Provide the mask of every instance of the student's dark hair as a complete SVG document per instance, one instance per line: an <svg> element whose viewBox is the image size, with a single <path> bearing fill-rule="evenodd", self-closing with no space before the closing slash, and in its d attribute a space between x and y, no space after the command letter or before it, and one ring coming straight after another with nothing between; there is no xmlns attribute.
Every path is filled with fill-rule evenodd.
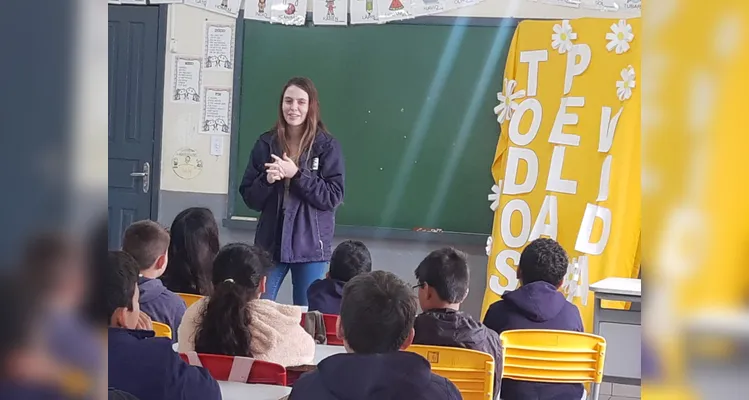
<svg viewBox="0 0 749 400"><path fill-rule="evenodd" d="M415 276L419 284L425 283L434 289L441 300L454 304L464 301L468 293L469 287L469 271L466 254L451 247L447 247L433 251L421 262L415 270Z"/></svg>
<svg viewBox="0 0 749 400"><path fill-rule="evenodd" d="M204 353L252 357L250 346L251 338L250 329L250 300L257 299L260 282L274 264L270 255L259 247L240 243L233 243L223 247L215 258L213 269L213 279L214 291L201 311L202 317L195 335L195 350L199 353Z"/></svg>
<svg viewBox="0 0 749 400"><path fill-rule="evenodd" d="M530 243L521 254L518 269L521 274L521 279L523 284L527 284L539 281L543 281L551 284L557 286L561 285L567 272L569 262L567 253L561 245L553 239L545 238L539 238Z"/></svg>
<svg viewBox="0 0 749 400"><path fill-rule="evenodd" d="M23 283L16 277L4 272L0 278L0 305L0 320L4 321L0 326L0 381L5 381L8 375L8 362L15 352L28 345L39 314L39 305L35 295L24 287Z"/></svg>
<svg viewBox="0 0 749 400"><path fill-rule="evenodd" d="M140 272L152 266L159 256L163 255L167 252L170 241L170 235L163 227L154 221L146 220L142 220L132 224L125 230L122 241L122 250L128 253L138 262Z"/></svg>
<svg viewBox="0 0 749 400"><path fill-rule="evenodd" d="M138 267L137 263L129 254L122 251L109 251L108 256L107 264L104 275L104 287L106 291L105 302L105 314L100 316L102 322L110 325L112 316L117 309L124 307L130 310L134 310L133 298L138 278Z"/></svg>
<svg viewBox="0 0 749 400"><path fill-rule="evenodd" d="M413 327L417 310L416 299L411 288L403 281L392 273L384 271L375 271L358 275L345 284L342 299L340 318L343 334L350 348L356 353L369 354L396 351L405 343Z"/></svg>
<svg viewBox="0 0 749 400"><path fill-rule="evenodd" d="M329 275L331 279L347 282L353 277L362 273L370 272L372 269L372 264L370 252L362 241L346 240L337 246L332 254L330 262Z"/></svg>
<svg viewBox="0 0 749 400"><path fill-rule="evenodd" d="M174 292L186 293L202 295L210 295L212 290L211 277L211 272L214 259L219 250L219 242L218 227L214 216L208 208L187 208L176 216L170 228L171 237L168 254L168 266L161 278L167 288Z"/></svg>

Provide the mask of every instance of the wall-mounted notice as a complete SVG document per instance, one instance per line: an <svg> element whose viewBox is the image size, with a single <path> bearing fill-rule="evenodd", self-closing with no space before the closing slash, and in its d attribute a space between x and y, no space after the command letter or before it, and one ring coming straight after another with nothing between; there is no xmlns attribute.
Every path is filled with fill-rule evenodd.
<svg viewBox="0 0 749 400"><path fill-rule="evenodd" d="M184 4L189 6L206 9L207 0L184 0Z"/></svg>
<svg viewBox="0 0 749 400"><path fill-rule="evenodd" d="M201 86L201 58L196 56L174 55L173 58L172 84L172 101L177 103L200 104L200 95L199 91Z"/></svg>
<svg viewBox="0 0 749 400"><path fill-rule="evenodd" d="M244 18L247 19L269 22L271 13L270 6L271 0L245 0Z"/></svg>
<svg viewBox="0 0 749 400"><path fill-rule="evenodd" d="M348 0L314 0L313 5L313 21L315 25L337 25L346 26L348 18Z"/></svg>
<svg viewBox="0 0 749 400"><path fill-rule="evenodd" d="M378 18L378 4L376 0L350 0L350 8L351 24L375 24L379 23Z"/></svg>
<svg viewBox="0 0 749 400"><path fill-rule="evenodd" d="M271 4L271 12L270 23L278 23L286 25L296 25L300 26L305 24L306 20L307 6L307 0L269 0Z"/></svg>
<svg viewBox="0 0 749 400"><path fill-rule="evenodd" d="M210 134L229 135L231 131L231 115L232 89L227 87L204 87L202 92L203 100L202 106L200 132Z"/></svg>
<svg viewBox="0 0 749 400"><path fill-rule="evenodd" d="M240 9L241 5L241 0L207 0L205 8L210 11L229 16L237 19Z"/></svg>
<svg viewBox="0 0 749 400"><path fill-rule="evenodd" d="M235 36L234 31L235 27L234 24L228 23L206 22L204 30L204 42L203 69L210 71L229 71L233 70L234 58Z"/></svg>

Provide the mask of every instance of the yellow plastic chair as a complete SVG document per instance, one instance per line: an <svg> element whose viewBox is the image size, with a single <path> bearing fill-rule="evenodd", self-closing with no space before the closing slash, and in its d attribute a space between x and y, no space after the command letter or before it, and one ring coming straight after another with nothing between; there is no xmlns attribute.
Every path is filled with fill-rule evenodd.
<svg viewBox="0 0 749 400"><path fill-rule="evenodd" d="M437 346L413 345L404 350L418 354L428 360L434 373L449 380L454 383L460 392L464 400L492 400L494 393L494 381L495 363L492 355L477 351L468 349Z"/></svg>
<svg viewBox="0 0 749 400"><path fill-rule="evenodd" d="M606 343L604 338L596 335L578 332L549 330L512 330L503 332L500 336L503 352L503 373L502 377L520 381L544 382L549 383L592 383L590 400L598 400L603 373L605 357Z"/></svg>
<svg viewBox="0 0 749 400"><path fill-rule="evenodd" d="M163 337L167 338L172 339L172 331L169 325L162 323L153 321L152 324L154 333L155 332L155 337Z"/></svg>
<svg viewBox="0 0 749 400"><path fill-rule="evenodd" d="M185 302L187 307L189 307L196 302L204 297L204 296L192 294L182 293L177 293Z"/></svg>

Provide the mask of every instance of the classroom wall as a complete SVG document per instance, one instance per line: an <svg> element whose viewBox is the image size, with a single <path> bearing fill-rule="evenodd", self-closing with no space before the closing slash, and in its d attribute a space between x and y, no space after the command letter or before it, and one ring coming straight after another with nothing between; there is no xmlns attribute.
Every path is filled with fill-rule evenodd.
<svg viewBox="0 0 749 400"><path fill-rule="evenodd" d="M201 55L203 42L203 23L209 21L235 23L231 18L183 5L170 5L165 78L160 199L158 221L168 225L179 212L187 207L202 206L211 209L219 221L226 217L229 167L229 137L224 138L224 153L219 156L210 156L210 136L198 134L200 106L172 103L170 97L172 54ZM447 16L463 16L493 18L511 17L526 18L551 18L555 19L589 17L626 18L638 16L639 12L627 11L612 13L603 13L593 10L581 10L532 2L525 0L487 0L483 3L441 14ZM437 246L408 241L380 240L367 239L366 243L370 249L376 268L393 272L409 282L414 282L413 271L420 261ZM485 283L487 259L483 246L456 246L468 254L472 271L470 293L464 309L477 316L480 312ZM182 148L195 149L203 162L203 170L196 178L187 180L178 177L171 168L172 157ZM253 242L253 232L248 230L221 228L221 243L238 242ZM232 72L205 72L203 76L203 84L231 86L233 81ZM286 280L279 293L279 301L291 302L290 280ZM350 238L338 237L337 242Z"/></svg>

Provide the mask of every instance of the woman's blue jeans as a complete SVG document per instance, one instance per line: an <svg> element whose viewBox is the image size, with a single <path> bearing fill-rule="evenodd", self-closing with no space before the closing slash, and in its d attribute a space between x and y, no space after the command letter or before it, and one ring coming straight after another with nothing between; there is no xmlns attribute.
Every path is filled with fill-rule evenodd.
<svg viewBox="0 0 749 400"><path fill-rule="evenodd" d="M327 262L314 262L312 263L279 263L268 273L266 286L266 290L262 297L264 299L276 300L277 295L283 281L290 269L291 270L293 290L293 304L301 306L308 306L307 290L311 284L316 280L324 277L328 264Z"/></svg>

